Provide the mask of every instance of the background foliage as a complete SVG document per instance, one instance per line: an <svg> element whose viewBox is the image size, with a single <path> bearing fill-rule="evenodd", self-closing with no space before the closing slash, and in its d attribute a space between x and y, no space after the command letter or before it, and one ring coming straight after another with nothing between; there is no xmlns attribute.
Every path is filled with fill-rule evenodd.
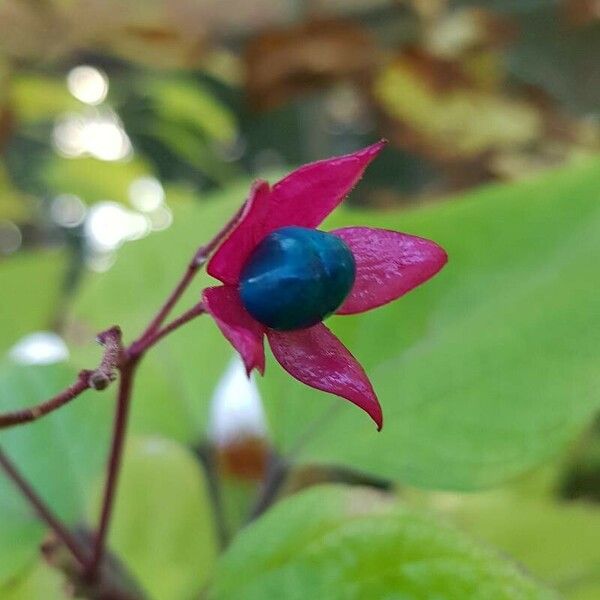
<svg viewBox="0 0 600 600"><path fill-rule="evenodd" d="M382 400L387 424L380 435L355 408L295 383L269 358L266 377L257 382L265 411L251 417L233 401L227 437L215 417L232 351L208 319L196 320L156 348L140 369L124 473L110 547L127 576L149 599L182 600L202 594L212 598L554 598L592 600L600 596L600 560L596 549L600 525L599 351L600 173L598 115L600 28L595 0L452 1L448 0L271 2L67 0L7 1L0 4L0 283L4 293L0 315L0 411L34 404L67 386L77 371L98 361L95 332L117 322L132 340L170 290L195 248L208 239L240 204L255 176L275 180L296 164L352 150L385 135L391 144L327 227L361 224L397 229L436 240L450 253L450 265L430 283L390 306L351 319L333 318L330 325L365 366ZM85 532L94 526L114 401L109 393L88 395L34 425L0 432L0 443L64 520ZM0 477L0 597L12 600L60 600L71 596L62 563L44 558L39 546L50 537L5 477ZM246 524L263 482L275 474L285 475L279 502L255 522ZM209 279L204 273L181 302L180 309L196 301ZM229 392L246 406L255 392L243 385ZM24 338L39 331L54 332L60 338Z"/></svg>

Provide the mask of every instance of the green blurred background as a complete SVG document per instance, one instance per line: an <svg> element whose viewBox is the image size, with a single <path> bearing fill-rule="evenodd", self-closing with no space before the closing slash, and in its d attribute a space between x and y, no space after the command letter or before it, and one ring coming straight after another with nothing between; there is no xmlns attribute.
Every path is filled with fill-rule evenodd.
<svg viewBox="0 0 600 600"><path fill-rule="evenodd" d="M212 577L218 547L227 545L251 506L269 454L276 452L288 466L287 493L325 480L364 484L393 491L410 510L426 510L518 561L537 579L573 600L600 598L600 443L599 404L600 124L600 6L596 0L2 0L0 9L0 410L36 403L67 385L76 369L94 364L100 353L93 343L95 332L117 322L131 341L160 304L196 247L208 239L240 204L253 177L274 180L298 164L352 151L384 136L391 142L331 224L372 224L432 238L448 249L450 264L436 280L389 307L351 319L332 319L331 325L370 373L384 408L386 427L378 436L360 412L291 381L270 359L265 379L249 388L227 373L233 352L207 319L178 332L147 358L136 393L126 481L115 526L113 548L153 598L186 599ZM0 433L0 442L69 523L91 523L108 439L111 406L108 396L87 398L33 426ZM0 597L14 599L65 598L59 575L37 559L37 543L46 535L7 482L0 477ZM301 570L291 565L306 597L325 592ZM446 598L547 597L540 595L463 595L457 590ZM226 395L230 404L224 427L214 402ZM358 582L357 598L401 597L365 591ZM259 598L249 588L218 597ZM246 410L244 404L261 395L265 409ZM196 301L201 287L197 284L180 306Z"/></svg>

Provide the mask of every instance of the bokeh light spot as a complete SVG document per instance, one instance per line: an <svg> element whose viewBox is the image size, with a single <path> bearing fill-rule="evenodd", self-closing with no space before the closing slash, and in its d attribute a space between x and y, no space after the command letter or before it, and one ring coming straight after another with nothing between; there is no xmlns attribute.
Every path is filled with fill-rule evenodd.
<svg viewBox="0 0 600 600"><path fill-rule="evenodd" d="M67 85L70 92L73 96L82 102L92 105L100 104L106 98L108 91L108 78L103 72L96 68L88 65L81 65L72 69L67 76Z"/></svg>
<svg viewBox="0 0 600 600"><path fill-rule="evenodd" d="M69 351L64 341L60 336L53 332L45 331L38 331L25 336L20 340L10 349L9 354L10 359L18 364L31 365L43 365L61 362L68 360L69 356Z"/></svg>

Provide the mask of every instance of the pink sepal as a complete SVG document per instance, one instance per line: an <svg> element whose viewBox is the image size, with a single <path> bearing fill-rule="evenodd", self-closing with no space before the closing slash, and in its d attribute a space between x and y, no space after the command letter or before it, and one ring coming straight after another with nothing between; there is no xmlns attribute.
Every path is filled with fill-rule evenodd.
<svg viewBox="0 0 600 600"><path fill-rule="evenodd" d="M231 286L219 286L205 289L203 293L203 301L207 311L213 318L223 334L239 353L246 367L248 376L255 367L260 373L264 375L265 360L263 340L264 332L264 327L250 316L241 303L237 289Z"/></svg>
<svg viewBox="0 0 600 600"><path fill-rule="evenodd" d="M327 216L345 199L361 178L366 168L387 143L383 140L353 153L319 161L302 166L274 185L268 200L271 206L269 226L271 230L290 225L312 228L318 227Z"/></svg>
<svg viewBox="0 0 600 600"><path fill-rule="evenodd" d="M367 412L381 430L382 424L382 413L380 405L370 382L361 365L325 325L321 323L307 329L282 332L267 329L267 336L274 356L282 366L290 375L308 386L345 398Z"/></svg>
<svg viewBox="0 0 600 600"><path fill-rule="evenodd" d="M349 295L336 314L352 314L366 311L393 301L428 280L440 270L447 262L447 253L434 242L414 236L393 231L363 227L348 227L330 232L341 238L350 247L356 262L356 280Z"/></svg>
<svg viewBox="0 0 600 600"><path fill-rule="evenodd" d="M241 270L248 256L264 236L264 224L268 218L269 205L268 200L270 189L268 182L257 180L253 184L242 215L236 227L219 247L207 264L207 273L226 284L235 285L238 281Z"/></svg>
<svg viewBox="0 0 600 600"><path fill-rule="evenodd" d="M225 283L233 285L238 281L242 269L254 247L270 232L285 226L316 227L336 208L358 182L366 168L384 147L384 140L356 152L315 162L302 166L274 185L270 191L266 182L257 182L253 187L245 212L238 225L215 253L207 266L208 273Z"/></svg>

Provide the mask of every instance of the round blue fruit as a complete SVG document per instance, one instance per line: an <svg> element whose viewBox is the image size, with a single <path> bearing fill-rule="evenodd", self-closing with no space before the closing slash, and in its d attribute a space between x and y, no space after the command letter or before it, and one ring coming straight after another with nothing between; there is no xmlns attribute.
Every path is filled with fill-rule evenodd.
<svg viewBox="0 0 600 600"><path fill-rule="evenodd" d="M292 330L306 328L318 323L338 309L351 291L354 282L356 270L354 258L348 246L338 237L321 231L300 227L284 227L270 233L257 246L250 256L242 271L239 284L240 294L244 307L256 320L273 329L280 330Z"/></svg>

